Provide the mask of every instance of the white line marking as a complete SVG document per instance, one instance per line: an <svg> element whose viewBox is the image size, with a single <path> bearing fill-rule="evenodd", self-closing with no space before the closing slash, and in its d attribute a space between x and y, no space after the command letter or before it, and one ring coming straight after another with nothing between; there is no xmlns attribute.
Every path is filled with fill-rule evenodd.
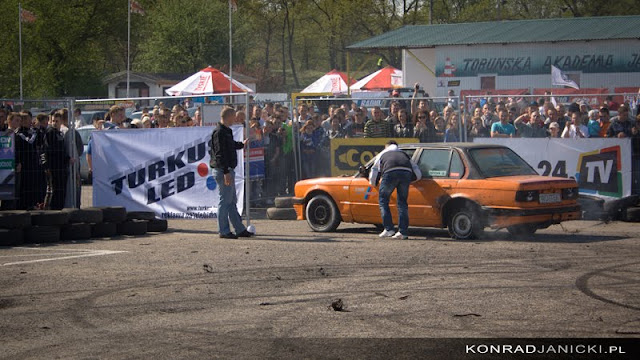
<svg viewBox="0 0 640 360"><path fill-rule="evenodd" d="M121 251L99 250L83 250L87 253L76 255L67 256L52 258L44 259L30 260L14 262L6 263L2 264L2 266L6 266L26 264L44 262L70 259L77 258L98 256L115 254L120 253L124 253L128 251Z"/></svg>

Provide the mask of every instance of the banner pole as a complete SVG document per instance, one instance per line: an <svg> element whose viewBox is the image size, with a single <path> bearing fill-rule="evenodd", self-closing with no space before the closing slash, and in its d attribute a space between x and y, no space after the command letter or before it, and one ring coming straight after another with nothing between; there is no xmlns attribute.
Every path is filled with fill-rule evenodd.
<svg viewBox="0 0 640 360"><path fill-rule="evenodd" d="M19 22L19 70L20 73L19 75L20 95L20 100L24 99L23 98L23 71L22 50L22 12L21 3L19 3L19 10L18 14Z"/></svg>
<svg viewBox="0 0 640 360"><path fill-rule="evenodd" d="M246 153L245 160L245 201L246 213L247 227L250 226L250 194L251 190L250 181L250 133L249 106L249 97L248 93L245 93L245 120L246 134L247 142L245 148Z"/></svg>
<svg viewBox="0 0 640 360"><path fill-rule="evenodd" d="M127 99L130 95L130 48L131 26L131 0L128 0L128 14L127 43L127 76L126 93Z"/></svg>
<svg viewBox="0 0 640 360"><path fill-rule="evenodd" d="M233 94L233 72L232 68L233 64L232 49L233 46L232 41L232 4L231 0L228 1L229 12L228 16L229 26L229 71L230 83L229 92Z"/></svg>

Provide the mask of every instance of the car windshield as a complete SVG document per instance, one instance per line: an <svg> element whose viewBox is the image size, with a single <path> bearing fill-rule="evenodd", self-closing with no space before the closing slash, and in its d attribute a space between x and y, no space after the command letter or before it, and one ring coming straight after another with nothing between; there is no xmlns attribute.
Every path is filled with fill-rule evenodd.
<svg viewBox="0 0 640 360"><path fill-rule="evenodd" d="M477 165L481 173L486 177L518 176L521 175L537 175L537 172L526 162L509 148L477 148L469 151L471 157Z"/></svg>

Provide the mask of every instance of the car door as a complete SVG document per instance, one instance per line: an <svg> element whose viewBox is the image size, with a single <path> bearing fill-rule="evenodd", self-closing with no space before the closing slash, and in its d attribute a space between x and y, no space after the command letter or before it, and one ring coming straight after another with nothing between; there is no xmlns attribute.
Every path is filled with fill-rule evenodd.
<svg viewBox="0 0 640 360"><path fill-rule="evenodd" d="M352 180L349 191L349 204L354 222L379 224L382 222L380 210L378 202L378 187L372 186L369 182L368 178L362 175L358 175ZM395 223L397 223L396 192L394 191L390 199L390 206L393 217ZM409 149L403 149L409 156L413 156L416 150L414 147ZM367 172L369 171L375 159L366 165Z"/></svg>
<svg viewBox="0 0 640 360"><path fill-rule="evenodd" d="M422 179L414 183L410 186L409 197L409 207L410 225L415 226L432 226L439 227L441 224L441 207L450 196L451 191L456 187L458 181L464 174L464 166L457 151L452 149L440 148L425 148L416 156L416 161L422 173Z"/></svg>

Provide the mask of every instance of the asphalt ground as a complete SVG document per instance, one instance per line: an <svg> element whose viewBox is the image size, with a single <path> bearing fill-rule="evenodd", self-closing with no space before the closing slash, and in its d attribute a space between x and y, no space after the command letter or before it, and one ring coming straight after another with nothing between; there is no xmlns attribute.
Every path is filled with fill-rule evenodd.
<svg viewBox="0 0 640 360"><path fill-rule="evenodd" d="M324 358L415 358L415 352L403 353L410 346L397 339L422 338L628 338L637 340L640 335L640 237L638 224L617 222L606 224L589 221L569 222L543 230L530 237L514 239L505 231L491 232L481 241L452 241L443 229L412 229L409 240L380 240L373 225L342 224L334 234L312 233L305 222L261 220L253 220L259 236L242 240L219 240L214 221L171 220L166 234L0 249L0 359L112 359L270 358L277 359ZM425 358L456 358L449 347L433 341L419 350L427 352ZM331 304L341 298L344 311L335 311Z"/></svg>

